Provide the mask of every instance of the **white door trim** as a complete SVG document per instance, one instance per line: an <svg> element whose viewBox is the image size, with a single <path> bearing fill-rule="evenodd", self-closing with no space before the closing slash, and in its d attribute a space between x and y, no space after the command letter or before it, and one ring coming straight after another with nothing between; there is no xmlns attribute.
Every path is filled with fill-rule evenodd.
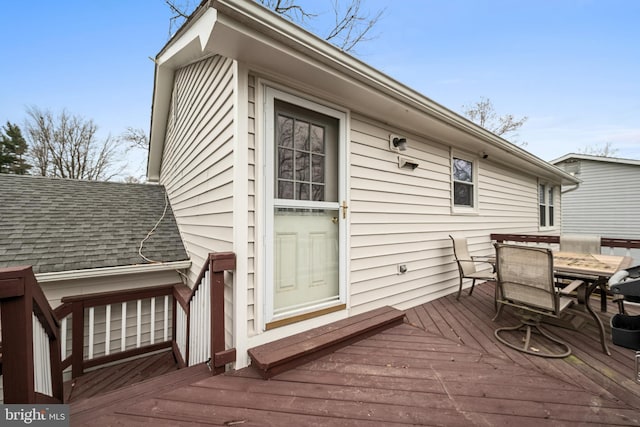
<svg viewBox="0 0 640 427"><path fill-rule="evenodd" d="M274 166L275 159L274 140L275 131L274 112L274 103L276 99L314 111L338 119L338 203L345 201L348 206L347 175L347 145L348 113L333 106L329 106L324 103L285 91L263 82L261 85L264 95L263 99L264 137L263 163L264 167L264 182L263 186L264 196L264 244L265 250L263 299L264 305L264 316L262 316L262 328L264 332L266 324L284 317L289 317L298 313L288 313L284 316L274 317L274 249L274 177L275 173ZM349 208L345 218L340 210L339 245L339 300L306 308L304 312L319 310L335 304L347 304L347 276ZM329 204L335 209L334 204Z"/></svg>

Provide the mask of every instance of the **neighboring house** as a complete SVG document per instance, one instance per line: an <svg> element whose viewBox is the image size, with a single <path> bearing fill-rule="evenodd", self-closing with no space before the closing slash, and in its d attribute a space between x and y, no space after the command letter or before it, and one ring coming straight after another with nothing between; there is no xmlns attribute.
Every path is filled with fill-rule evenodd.
<svg viewBox="0 0 640 427"><path fill-rule="evenodd" d="M248 348L385 305L407 308L456 291L458 274L448 234L469 237L472 253L492 251L490 233L559 233L560 186L578 183L574 177L485 130L251 1L224 0L203 3L156 57L148 178L166 187L187 251L193 262L187 278L191 286L210 251L233 251L237 256L236 271L227 277L228 323L227 342L238 350L236 367L246 366Z"/></svg>
<svg viewBox="0 0 640 427"><path fill-rule="evenodd" d="M38 281L53 308L59 305L61 297L178 283L182 282L179 271L189 268L191 263L185 250L163 187L158 185L130 184L45 178L41 177L0 174L0 268L31 265ZM144 242L141 252L147 259L139 256L140 244L157 223L157 227L151 236Z"/></svg>
<svg viewBox="0 0 640 427"><path fill-rule="evenodd" d="M550 162L581 180L579 186L570 185L563 188L562 204L562 233L590 234L631 239L640 239L640 199L637 192L640 187L640 160L626 159L571 153ZM640 251L634 250L632 254L636 260L640 260Z"/></svg>

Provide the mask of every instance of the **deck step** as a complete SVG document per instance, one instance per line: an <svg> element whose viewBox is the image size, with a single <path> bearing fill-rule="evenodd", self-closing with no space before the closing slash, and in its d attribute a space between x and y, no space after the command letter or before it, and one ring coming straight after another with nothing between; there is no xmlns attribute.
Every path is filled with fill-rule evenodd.
<svg viewBox="0 0 640 427"><path fill-rule="evenodd" d="M248 353L252 361L252 365L265 379L286 371L330 353L340 348L402 323L405 316L404 312L391 307L387 306L378 309L347 318L321 327L316 328L279 340L249 349Z"/></svg>

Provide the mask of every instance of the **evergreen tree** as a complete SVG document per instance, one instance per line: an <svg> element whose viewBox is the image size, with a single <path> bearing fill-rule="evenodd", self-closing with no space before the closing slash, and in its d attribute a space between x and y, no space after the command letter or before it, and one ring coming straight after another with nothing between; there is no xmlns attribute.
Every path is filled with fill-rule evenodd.
<svg viewBox="0 0 640 427"><path fill-rule="evenodd" d="M0 128L0 173L9 173L22 175L26 174L31 167L23 157L28 148L27 143L18 126L7 121L6 125Z"/></svg>

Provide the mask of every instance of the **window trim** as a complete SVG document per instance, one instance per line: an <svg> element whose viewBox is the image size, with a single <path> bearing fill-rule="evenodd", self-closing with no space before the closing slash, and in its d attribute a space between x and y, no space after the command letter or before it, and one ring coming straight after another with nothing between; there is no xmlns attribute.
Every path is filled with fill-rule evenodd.
<svg viewBox="0 0 640 427"><path fill-rule="evenodd" d="M478 214L479 210L478 187L478 179L479 159L475 156L458 151L452 150L450 156L450 169L451 191L451 211L455 214ZM473 189L472 195L473 199L473 206L459 205L455 204L455 181L453 173L454 167L454 159L466 160L472 164L472 182L464 184L472 185Z"/></svg>
<svg viewBox="0 0 640 427"><path fill-rule="evenodd" d="M558 186L548 182L539 180L537 187L537 212L538 226L539 230L552 230L558 228L558 210L556 209L558 205ZM544 206L544 222L543 224L541 212ZM542 194L544 197L544 201L540 199Z"/></svg>

